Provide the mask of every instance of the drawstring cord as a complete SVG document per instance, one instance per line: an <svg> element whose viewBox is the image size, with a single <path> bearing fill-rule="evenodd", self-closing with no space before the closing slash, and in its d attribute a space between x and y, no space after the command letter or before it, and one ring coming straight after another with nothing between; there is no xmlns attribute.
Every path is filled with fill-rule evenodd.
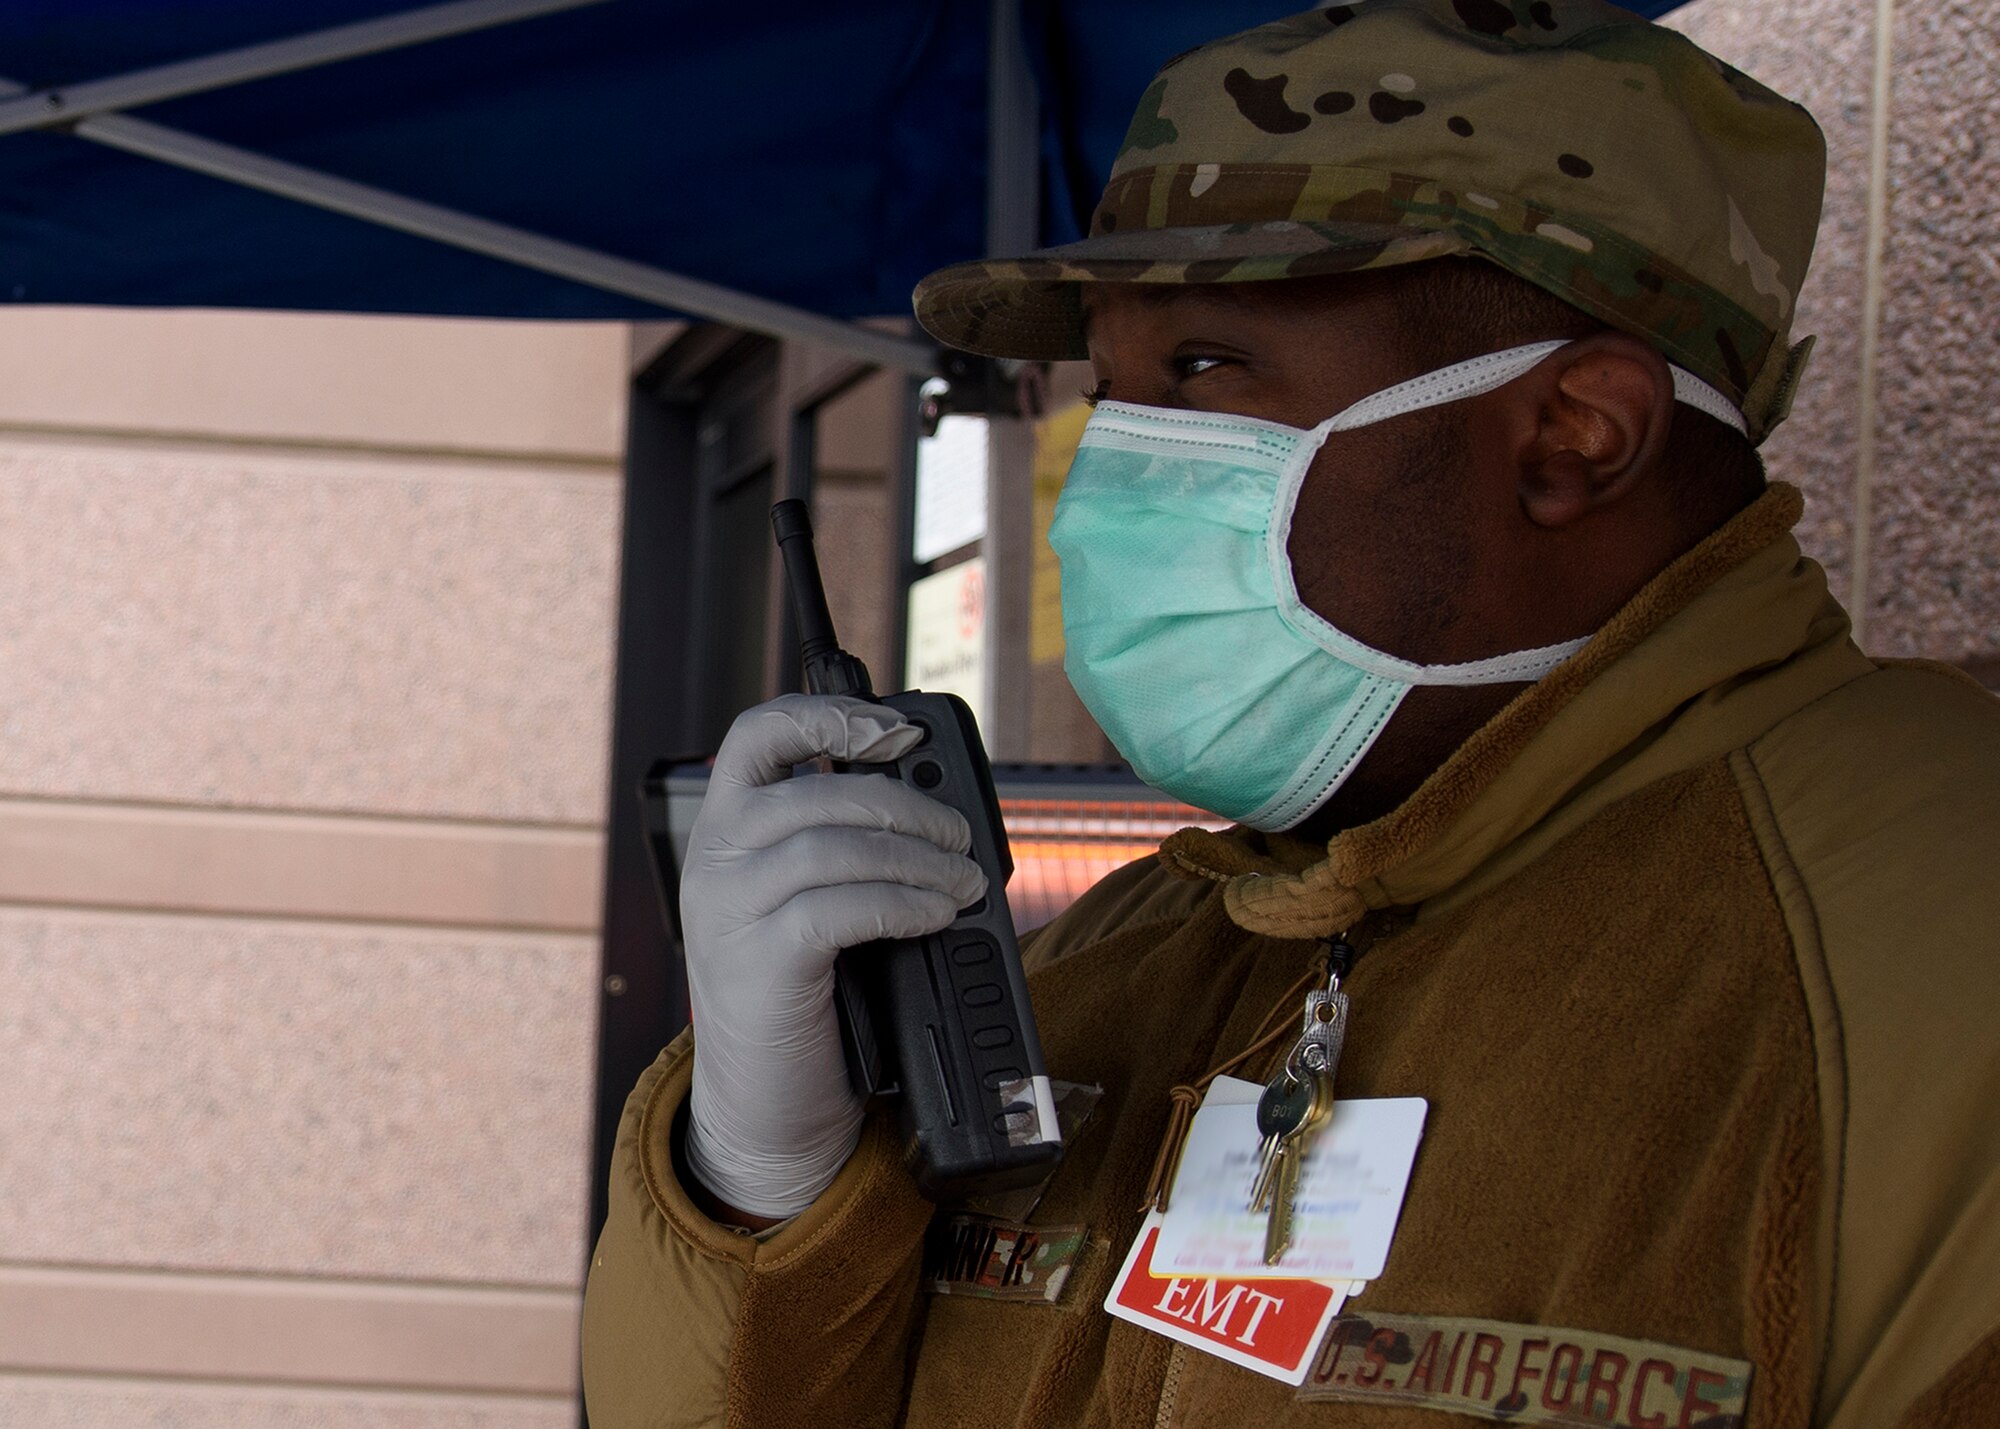
<svg viewBox="0 0 2000 1429"><path fill-rule="evenodd" d="M1313 984L1327 980L1330 963L1330 944L1323 946L1309 970L1287 989L1245 1049L1212 1068L1192 1084L1176 1085L1169 1093L1172 1105L1168 1126L1154 1162L1141 1210L1165 1212L1193 1116L1210 1084L1220 1076L1229 1075L1277 1043L1291 1029L1293 1013L1301 997Z"/></svg>

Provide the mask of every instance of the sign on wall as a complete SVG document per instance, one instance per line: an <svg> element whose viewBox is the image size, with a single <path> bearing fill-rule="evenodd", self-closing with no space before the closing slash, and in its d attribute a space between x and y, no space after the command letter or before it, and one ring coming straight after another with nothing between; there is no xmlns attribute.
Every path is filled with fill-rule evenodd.
<svg viewBox="0 0 2000 1429"><path fill-rule="evenodd" d="M914 560L922 565L983 537L986 530L988 473L988 423L982 416L948 415L939 420L935 434L919 440L917 458Z"/></svg>
<svg viewBox="0 0 2000 1429"><path fill-rule="evenodd" d="M976 557L915 581L909 589L906 683L909 688L957 694L965 700L984 729L985 633L985 558Z"/></svg>

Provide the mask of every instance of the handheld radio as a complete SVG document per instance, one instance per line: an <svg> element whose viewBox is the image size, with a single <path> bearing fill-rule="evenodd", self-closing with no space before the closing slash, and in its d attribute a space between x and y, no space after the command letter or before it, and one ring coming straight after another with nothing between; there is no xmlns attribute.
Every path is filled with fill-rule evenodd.
<svg viewBox="0 0 2000 1429"><path fill-rule="evenodd" d="M924 733L920 744L893 762L835 767L860 768L901 779L962 813L972 830L970 855L987 875L987 893L941 932L917 939L880 940L842 951L836 962L836 1003L850 1078L862 1095L897 1094L908 1162L923 1193L933 1200L1036 1183L1047 1175L1062 1154L1060 1131L1004 890L1013 866L989 764L970 709L954 694L913 691L877 697L863 662L840 648L832 627L805 503L789 499L772 507L772 522L796 612L808 691L868 699L897 710Z"/></svg>

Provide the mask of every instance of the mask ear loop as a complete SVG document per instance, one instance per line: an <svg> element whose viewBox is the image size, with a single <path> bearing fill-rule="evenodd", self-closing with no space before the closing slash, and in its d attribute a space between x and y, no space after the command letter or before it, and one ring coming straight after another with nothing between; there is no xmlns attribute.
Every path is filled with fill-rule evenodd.
<svg viewBox="0 0 2000 1429"><path fill-rule="evenodd" d="M1474 396L1498 388L1528 372L1554 352L1569 345L1569 340L1547 340L1469 359L1395 385L1349 406L1312 429L1312 439L1295 451L1281 480L1268 536L1267 559L1281 619L1315 645L1373 677L1405 685L1477 685L1505 681L1538 679L1587 643L1587 638L1458 665L1428 666L1405 660L1359 641L1306 606L1298 592L1289 556L1289 537L1299 494L1314 458L1330 432L1352 430L1397 416Z"/></svg>
<svg viewBox="0 0 2000 1429"><path fill-rule="evenodd" d="M1369 672L1406 680L1418 667L1346 637L1309 610L1299 597L1288 553L1290 532L1300 491L1313 461L1330 433L1356 429L1401 415L1488 392L1526 373L1553 352L1567 345L1567 340L1551 340L1487 354L1399 383L1358 401L1315 426L1291 454L1277 490L1267 538L1267 559L1273 588L1279 597L1280 616L1314 643L1349 658L1360 653ZM1321 632L1338 638L1331 646Z"/></svg>
<svg viewBox="0 0 2000 1429"><path fill-rule="evenodd" d="M1744 414L1724 393L1698 376L1676 365L1669 364L1677 402L1690 406L1714 418L1747 438L1748 428Z"/></svg>
<svg viewBox="0 0 2000 1429"><path fill-rule="evenodd" d="M1314 432L1322 438L1329 432L1349 430L1440 404L1482 394L1525 374L1549 355L1569 344L1569 340L1548 340L1477 357L1401 383L1359 401L1319 425ZM1747 436L1747 423L1741 410L1720 390L1685 368L1669 363L1676 402L1693 407Z"/></svg>
<svg viewBox="0 0 2000 1429"><path fill-rule="evenodd" d="M1476 685L1502 681L1538 679L1588 643L1588 637L1458 665L1422 666L1355 640L1306 606L1298 594L1288 552L1290 530L1305 476L1327 436L1491 391L1525 374L1571 340L1547 340L1469 359L1395 385L1352 404L1312 429L1311 439L1294 454L1278 491L1267 551L1273 587L1279 594L1280 617L1308 639L1374 676L1413 685ZM1723 393L1687 370L1669 363L1677 402L1688 404L1747 435L1743 415Z"/></svg>
<svg viewBox="0 0 2000 1429"><path fill-rule="evenodd" d="M1508 349L1459 362L1390 387L1358 401L1321 424L1324 433L1350 430L1416 411L1478 395L1504 385L1531 370L1552 353L1570 344L1568 340L1550 340Z"/></svg>
<svg viewBox="0 0 2000 1429"><path fill-rule="evenodd" d="M1542 341L1476 357L1403 382L1362 399L1316 425L1292 457L1292 468L1286 475L1272 523L1271 557L1278 590L1290 589L1289 561L1284 556L1297 497L1306 470L1331 432L1352 430L1413 412L1483 394L1524 375L1551 354L1571 344L1569 339ZM1724 393L1692 372L1669 363L1675 400L1701 411L1746 436L1749 430L1743 413Z"/></svg>

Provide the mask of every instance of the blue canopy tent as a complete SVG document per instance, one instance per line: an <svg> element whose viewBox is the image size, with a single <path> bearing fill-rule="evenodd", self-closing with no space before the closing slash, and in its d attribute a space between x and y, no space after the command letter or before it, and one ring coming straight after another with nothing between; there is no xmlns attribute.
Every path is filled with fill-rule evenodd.
<svg viewBox="0 0 2000 1429"><path fill-rule="evenodd" d="M1208 38L1301 8L1297 0L778 0L742 7L682 0L466 0L412 10L406 0L20 0L0 8L0 294L14 303L253 307L532 318L640 319L682 315L846 351L854 362L793 410L792 490L810 467L810 412L874 369L967 374L924 340L851 321L905 313L914 281L947 262L1079 237L1138 95L1163 60ZM669 403L635 402L625 527L599 1080L598 1195L624 1090L680 1022L681 988L637 830L637 779L653 755L681 746L679 671L658 655L702 623L687 499L663 450L692 450L692 420ZM1656 16L1677 0L1645 0L1631 8Z"/></svg>
<svg viewBox="0 0 2000 1429"><path fill-rule="evenodd" d="M980 254L1002 229L1013 242L1059 242L1078 236L1137 95L1161 60L1203 39L1292 10L1289 0L858 0L838 6L778 0L744 8L663 0L465 0L413 10L402 0L298 0L279 8L246 0L23 0L0 9L0 295L13 302L255 307L527 317L644 318L677 311L788 335L841 339L879 359L926 366L922 350L813 320L904 313L913 281L934 267ZM1656 15L1674 0L1648 0L1632 8Z"/></svg>

